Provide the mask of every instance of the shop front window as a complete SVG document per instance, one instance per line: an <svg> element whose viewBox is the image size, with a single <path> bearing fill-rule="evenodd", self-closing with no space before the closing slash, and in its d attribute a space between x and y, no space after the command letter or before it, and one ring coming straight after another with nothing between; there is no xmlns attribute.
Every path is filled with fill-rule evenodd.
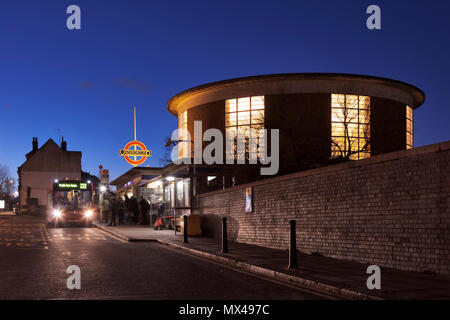
<svg viewBox="0 0 450 320"><path fill-rule="evenodd" d="M179 207L184 207L183 186L183 181L182 179L178 179L176 183L176 206Z"/></svg>

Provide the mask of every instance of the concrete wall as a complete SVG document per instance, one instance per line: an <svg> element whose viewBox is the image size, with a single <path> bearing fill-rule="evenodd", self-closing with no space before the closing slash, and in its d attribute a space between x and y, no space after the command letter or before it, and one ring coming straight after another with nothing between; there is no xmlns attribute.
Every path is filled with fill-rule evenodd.
<svg viewBox="0 0 450 320"><path fill-rule="evenodd" d="M227 215L229 223L229 237L236 241L274 248L289 248L289 219L297 220L297 243L300 251L308 253L318 252L326 256L412 271L430 271L450 276L450 218L449 203L450 181L450 141L444 143L408 150L384 154L369 159L345 163L268 179L224 190L198 195L198 213L203 215L203 231L208 235L220 237L220 218ZM254 212L245 214L245 189L248 185L253 187Z"/></svg>

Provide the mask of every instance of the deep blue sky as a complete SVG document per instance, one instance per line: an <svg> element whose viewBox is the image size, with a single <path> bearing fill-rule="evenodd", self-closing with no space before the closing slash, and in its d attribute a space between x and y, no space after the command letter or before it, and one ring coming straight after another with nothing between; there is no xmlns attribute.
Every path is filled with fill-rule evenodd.
<svg viewBox="0 0 450 320"><path fill-rule="evenodd" d="M31 147L32 136L38 136L40 146L49 138L59 141L59 128L70 150L82 150L82 169L98 174L98 164L110 169L112 179L131 168L117 153L133 137L132 120L132 106L136 105L138 116L138 136L153 152L153 158L144 165L158 166L165 139L176 126L176 118L166 111L166 103L171 96L185 89L208 82L249 75L291 72L331 72L354 73L387 77L411 83L425 91L428 100L415 113L415 145L419 146L449 140L450 35L450 0L412 1L352 1L348 0L318 1L248 1L244 0L206 1L70 0L41 1L3 0L0 5L0 163L9 166L14 173ZM365 27L366 9L371 4L378 4L382 11L382 31L370 31ZM82 30L70 32L66 27L66 7L71 4L80 5L82 13Z"/></svg>

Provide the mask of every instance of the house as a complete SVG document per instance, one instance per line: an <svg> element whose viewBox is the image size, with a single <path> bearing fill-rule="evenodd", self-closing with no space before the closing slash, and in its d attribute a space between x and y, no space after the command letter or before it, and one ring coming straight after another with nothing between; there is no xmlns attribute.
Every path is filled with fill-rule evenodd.
<svg viewBox="0 0 450 320"><path fill-rule="evenodd" d="M38 148L38 140L35 136L32 143L32 150L26 156L26 161L18 168L19 184L18 188L19 194L19 209L21 214L31 214L44 215L48 204L51 199L51 193L54 180L81 180L81 161L82 153L79 151L67 151L67 143L63 138L60 147L50 138L42 147Z"/></svg>

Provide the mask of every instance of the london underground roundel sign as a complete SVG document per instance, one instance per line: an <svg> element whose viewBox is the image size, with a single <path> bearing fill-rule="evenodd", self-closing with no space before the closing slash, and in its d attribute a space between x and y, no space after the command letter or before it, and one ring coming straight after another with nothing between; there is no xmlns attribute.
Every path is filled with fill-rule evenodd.
<svg viewBox="0 0 450 320"><path fill-rule="evenodd" d="M127 143L125 147L119 151L119 155L124 157L126 161L130 164L134 166L137 166L145 162L147 158L152 156L152 154L151 150L148 150L145 145L141 142L136 140L134 140Z"/></svg>

